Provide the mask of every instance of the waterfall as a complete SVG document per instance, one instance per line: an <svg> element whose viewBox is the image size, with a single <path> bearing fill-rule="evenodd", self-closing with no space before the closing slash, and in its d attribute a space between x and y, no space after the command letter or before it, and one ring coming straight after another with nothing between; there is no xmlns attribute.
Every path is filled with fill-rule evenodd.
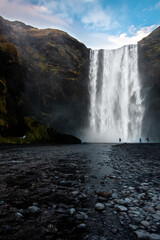
<svg viewBox="0 0 160 240"><path fill-rule="evenodd" d="M124 141L138 141L141 136L142 109L142 102L140 94L140 86L138 70L138 62L137 45L130 45L114 50L90 50L90 67L89 78L90 108L88 141L105 142L117 142L120 137Z"/></svg>

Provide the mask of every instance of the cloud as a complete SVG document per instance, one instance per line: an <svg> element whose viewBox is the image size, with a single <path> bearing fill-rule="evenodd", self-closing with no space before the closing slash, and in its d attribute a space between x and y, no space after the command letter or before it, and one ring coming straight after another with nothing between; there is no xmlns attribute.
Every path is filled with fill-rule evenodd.
<svg viewBox="0 0 160 240"><path fill-rule="evenodd" d="M137 28L133 25L132 24L129 28L128 33L129 31L129 34L133 35L137 30Z"/></svg>
<svg viewBox="0 0 160 240"><path fill-rule="evenodd" d="M128 34L127 33L123 33L118 36L109 36L109 41L115 44L115 46L119 47L125 45L131 44L135 44L142 39L151 33L152 30L156 28L156 27L157 26L153 25L149 27L144 27L139 30L135 32L134 33L132 36L128 36ZM130 29L129 30L130 32Z"/></svg>
<svg viewBox="0 0 160 240"><path fill-rule="evenodd" d="M0 0L0 15L10 20L19 20L31 25L34 26L41 28L57 28L66 29L68 28L68 24L56 14L52 15L50 11L44 6L36 5L22 1L23 0L13 0L15 1L7 0Z"/></svg>
<svg viewBox="0 0 160 240"><path fill-rule="evenodd" d="M150 11L159 10L160 8L160 1L156 3L156 4L144 9L143 8L143 12L148 11L149 12Z"/></svg>
<svg viewBox="0 0 160 240"><path fill-rule="evenodd" d="M106 31L120 27L119 23L116 20L113 16L113 13L108 9L103 9L100 1L96 0L80 0L75 2L75 0L56 0L52 1L48 0L36 0L36 4L33 4L31 0L0 0L0 14L5 17L11 20L19 20L31 25L35 26L39 28L59 28L68 31L76 27L82 26L90 31L98 30L100 32Z"/></svg>
<svg viewBox="0 0 160 240"><path fill-rule="evenodd" d="M111 9L103 9L101 5L101 2L97 0L80 0L75 2L75 0L56 0L52 1L46 0L39 0L38 4L45 7L46 8L51 10L53 14L57 14L61 19L65 20L68 24L72 24L72 25L76 24L77 18L80 24L82 25L87 29L93 30L106 31L112 28L119 27L119 23L114 19L113 14L110 10Z"/></svg>
<svg viewBox="0 0 160 240"><path fill-rule="evenodd" d="M82 22L88 26L89 28L94 29L98 29L96 28L100 29L107 30L110 28L111 21L111 17L105 14L103 10L101 10L101 9L97 11L97 9L94 9L87 14L87 15L82 18Z"/></svg>
<svg viewBox="0 0 160 240"><path fill-rule="evenodd" d="M136 28L132 25L128 30L128 32L125 32L119 35L113 36L115 35L110 35L106 33L95 33L88 35L81 36L81 41L85 42L86 46L91 48L94 49L115 49L124 46L124 45L135 44L142 39L151 33L151 32L158 26L154 25L148 27L144 27L138 30L135 30ZM133 35L130 35L132 29L134 29Z"/></svg>

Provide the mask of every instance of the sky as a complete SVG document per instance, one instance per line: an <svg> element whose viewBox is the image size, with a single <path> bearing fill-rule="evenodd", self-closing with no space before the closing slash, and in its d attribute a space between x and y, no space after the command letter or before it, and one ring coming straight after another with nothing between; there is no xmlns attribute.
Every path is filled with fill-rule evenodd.
<svg viewBox="0 0 160 240"><path fill-rule="evenodd" d="M160 25L160 1L156 0L0 0L0 15L6 19L13 21L16 20L24 22L24 23L41 29L48 28L59 29L65 31L69 34L85 44L88 47L94 49L111 49L118 48L124 45L130 44L134 44L146 36L152 31Z"/></svg>

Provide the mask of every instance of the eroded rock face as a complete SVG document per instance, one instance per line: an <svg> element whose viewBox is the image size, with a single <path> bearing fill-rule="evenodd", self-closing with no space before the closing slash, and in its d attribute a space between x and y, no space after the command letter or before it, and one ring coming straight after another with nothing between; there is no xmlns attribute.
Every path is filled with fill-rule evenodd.
<svg viewBox="0 0 160 240"><path fill-rule="evenodd" d="M7 74L4 77L5 82L12 81L12 83L20 77L20 82L17 83L24 86L20 89L17 85L17 90L21 92L20 97L23 107L23 114L34 117L35 119L51 125L59 131L74 134L76 133L87 124L86 118L88 107L88 88L87 84L89 63L89 50L81 43L63 31L49 29L43 30L39 30L37 29L19 22L10 22L0 17L0 38L2 39L0 47L4 50L4 44L11 44L16 53L20 69L16 68L12 69L12 75L10 68L8 73L13 76L9 78ZM15 94L11 98L12 101ZM11 91L10 87L8 91ZM2 75L0 71L0 76Z"/></svg>
<svg viewBox="0 0 160 240"><path fill-rule="evenodd" d="M145 111L144 116L143 123L143 127L142 131L144 136L152 138L154 140L160 140L160 113L159 109L160 103L160 52L160 27L157 28L157 29L152 32L149 36L143 39L138 43L139 63L139 69L142 86L142 95L144 99L144 103L143 101Z"/></svg>

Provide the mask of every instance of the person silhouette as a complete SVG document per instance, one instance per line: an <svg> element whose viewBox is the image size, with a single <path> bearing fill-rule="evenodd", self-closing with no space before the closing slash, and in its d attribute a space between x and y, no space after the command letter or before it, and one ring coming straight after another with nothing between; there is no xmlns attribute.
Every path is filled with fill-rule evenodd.
<svg viewBox="0 0 160 240"><path fill-rule="evenodd" d="M121 142L121 138L119 138L119 142Z"/></svg>
<svg viewBox="0 0 160 240"><path fill-rule="evenodd" d="M141 138L139 138L139 142L141 143Z"/></svg>
<svg viewBox="0 0 160 240"><path fill-rule="evenodd" d="M149 144L149 138L147 136L146 140Z"/></svg>

